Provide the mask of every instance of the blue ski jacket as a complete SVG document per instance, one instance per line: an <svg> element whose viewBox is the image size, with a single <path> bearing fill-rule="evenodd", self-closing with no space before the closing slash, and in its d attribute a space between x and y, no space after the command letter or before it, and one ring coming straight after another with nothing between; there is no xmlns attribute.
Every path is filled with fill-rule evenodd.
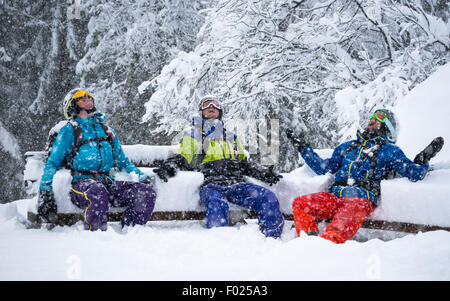
<svg viewBox="0 0 450 301"><path fill-rule="evenodd" d="M84 172L82 171L105 173L109 173L113 167L119 170L124 170L129 173L134 172L139 175L143 175L141 171L131 163L124 153L119 140L115 132L111 129L113 137L112 146L108 139L100 142L94 141L81 145L73 160L71 170ZM54 143L50 154L45 165L40 184L40 190L52 190L52 184L54 175L59 169L64 159L70 162L74 145L74 127L68 122L59 132ZM104 130L101 124L105 119L105 115L101 113L96 113L91 117L84 118L76 117L75 119L81 127L83 136L82 141L86 140L104 137L108 135ZM72 183L81 179L92 178L95 175L83 174L77 174L76 171L73 175ZM112 176L108 176L110 180L114 180ZM98 176L98 179L102 180L102 176Z"/></svg>
<svg viewBox="0 0 450 301"><path fill-rule="evenodd" d="M378 201L379 195L361 183L370 183L370 187L376 187L380 188L380 182L387 176L390 171L394 171L414 182L423 179L429 169L429 164L425 163L421 165L415 164L405 156L404 152L396 145L383 136L377 136L365 140L358 130L356 140L352 140L344 143L335 148L330 159L323 159L309 146L302 151L301 154L308 166L317 174L322 175L329 172L335 175L335 184L330 188L330 192L339 197L359 197L371 200L375 207L378 205ZM357 145L357 147L351 147L351 145ZM372 158L375 152L376 156Z"/></svg>

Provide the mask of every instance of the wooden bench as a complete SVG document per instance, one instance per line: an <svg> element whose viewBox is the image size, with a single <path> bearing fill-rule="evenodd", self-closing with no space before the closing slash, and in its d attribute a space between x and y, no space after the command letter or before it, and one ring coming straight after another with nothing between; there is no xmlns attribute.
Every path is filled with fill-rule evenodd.
<svg viewBox="0 0 450 301"><path fill-rule="evenodd" d="M368 218L363 224L361 228L368 229L413 233L441 230L450 231L450 227L437 225L431 225L397 221L377 220ZM154 211L149 221L199 220L205 219L205 211L197 211L186 209L188 210L170 210ZM242 222L246 219L257 219L257 215L254 211L242 209L243 210L236 210L236 205L230 212L230 225ZM64 226L71 226L78 222L83 220L82 214L78 213L58 213L58 217L55 225ZM45 152L27 152L25 156L27 164L33 162L32 164L43 165L38 168L43 168L45 156ZM159 162L165 158L161 158L149 161L131 157L129 156L130 160L139 168L153 168L159 166ZM37 193L36 186L41 175L35 176L25 175L24 179L26 188L30 195ZM31 227L38 227L42 224L37 213L29 212L27 217ZM121 220L122 212L118 211L108 213L108 222L117 222ZM292 214L283 212L284 219L288 221L294 220Z"/></svg>
<svg viewBox="0 0 450 301"><path fill-rule="evenodd" d="M450 227L435 226L402 222L394 222L390 221L366 219L361 227L361 228L368 229L390 231L410 233L415 233L441 230L450 231ZM205 212L193 211L154 211L149 221L171 221L194 220L203 220L205 217ZM83 221L83 217L81 214L73 213L59 213L58 215L57 222L53 225L64 226L71 226L80 221ZM240 211L230 211L230 226L232 226L247 219L257 219L257 213L253 211L244 210ZM42 222L37 214L28 211L28 220L35 226L40 226ZM122 212L108 212L108 222L120 222L122 216ZM283 214L285 220L292 221L293 219L293 214ZM324 222L330 222L328 219Z"/></svg>

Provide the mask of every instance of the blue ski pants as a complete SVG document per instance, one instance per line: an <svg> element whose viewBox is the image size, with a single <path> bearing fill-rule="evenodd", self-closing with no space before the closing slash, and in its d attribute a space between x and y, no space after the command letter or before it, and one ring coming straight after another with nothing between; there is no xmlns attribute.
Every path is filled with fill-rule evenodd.
<svg viewBox="0 0 450 301"><path fill-rule="evenodd" d="M279 237L283 231L284 221L276 195L268 189L258 185L250 183L240 183L228 186L224 186L212 184L206 185L200 192L200 199L206 208L206 224L207 228L228 226L229 222L229 207L228 202L256 211L258 215L258 221L266 237Z"/></svg>

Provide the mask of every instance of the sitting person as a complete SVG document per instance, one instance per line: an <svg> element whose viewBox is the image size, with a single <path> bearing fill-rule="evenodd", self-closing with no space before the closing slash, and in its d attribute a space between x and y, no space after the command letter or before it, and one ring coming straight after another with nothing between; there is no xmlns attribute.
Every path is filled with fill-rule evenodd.
<svg viewBox="0 0 450 301"><path fill-rule="evenodd" d="M229 226L229 207L228 202L257 211L260 227L267 237L279 237L282 232L284 221L276 195L270 190L256 184L246 183L244 176L247 175L271 184L277 183L282 177L269 168L247 161L246 157L239 138L235 135L226 131L222 120L223 110L217 98L213 96L207 96L200 101L199 107L200 117L193 117L192 126L184 135L178 154L164 162L160 168L153 170L157 175L165 181L176 173L176 169L195 170L204 173L204 182L200 191L200 199L206 208L206 228Z"/></svg>
<svg viewBox="0 0 450 301"><path fill-rule="evenodd" d="M56 222L57 216L57 207L53 192L52 185L54 176L64 162L67 162L72 174L72 185L70 193L71 200L75 205L83 210L85 228L89 230L107 230L107 213L110 206L127 207L122 217L122 226L131 226L137 224L145 224L151 216L155 203L156 195L151 185L153 176L146 175L133 165L125 155L118 137L114 131L104 124L105 116L96 110L94 103L94 97L84 89L74 89L67 94L63 106L64 115L68 121L66 125L61 128L51 149L50 154L46 162L40 184L38 202L38 214L46 222ZM129 173L135 172L138 176L140 182L116 181L110 173L114 167Z"/></svg>
<svg viewBox="0 0 450 301"><path fill-rule="evenodd" d="M335 180L329 191L309 194L295 198L292 204L295 228L298 236L302 231L311 235L318 235L318 227L316 219L332 219L330 224L320 236L336 243L343 243L354 236L365 220L374 210L379 203L381 194L380 183L391 171L397 172L402 176L407 177L412 181L422 180L430 167L428 162L442 147L444 140L440 137L436 138L423 152L416 156L414 162L408 159L400 148L396 144L396 123L394 114L388 110L377 110L370 117L368 125L362 133L358 131L356 140L348 141L336 147L330 159L321 159L301 136L295 136L291 129L287 131L287 135L304 159L307 165L316 173L322 175L329 172L335 175Z"/></svg>

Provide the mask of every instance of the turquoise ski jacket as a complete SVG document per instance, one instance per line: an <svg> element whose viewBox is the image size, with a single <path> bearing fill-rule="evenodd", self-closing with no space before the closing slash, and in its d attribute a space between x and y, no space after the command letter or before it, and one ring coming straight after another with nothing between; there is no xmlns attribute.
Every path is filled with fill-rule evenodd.
<svg viewBox="0 0 450 301"><path fill-rule="evenodd" d="M111 128L111 134L113 135L112 146L109 140L104 140L99 142L93 141L82 145L74 156L71 168L74 172L72 182L73 183L81 179L91 178L95 175L83 174L77 174L77 171L83 172L90 172L109 173L114 167L121 171L123 170L129 173L134 172L139 175L143 175L141 171L131 163L124 153L119 140L115 132ZM64 159L70 162L74 145L74 127L68 123L62 127L57 136L45 165L40 184L40 190L52 190L52 184L54 175L59 169ZM104 137L108 135L104 130L101 124L105 119L105 115L101 113L96 113L91 117L83 118L77 117L75 118L82 130L82 141ZM108 176L110 180L114 180L112 176ZM102 180L102 176L98 176L98 179Z"/></svg>

